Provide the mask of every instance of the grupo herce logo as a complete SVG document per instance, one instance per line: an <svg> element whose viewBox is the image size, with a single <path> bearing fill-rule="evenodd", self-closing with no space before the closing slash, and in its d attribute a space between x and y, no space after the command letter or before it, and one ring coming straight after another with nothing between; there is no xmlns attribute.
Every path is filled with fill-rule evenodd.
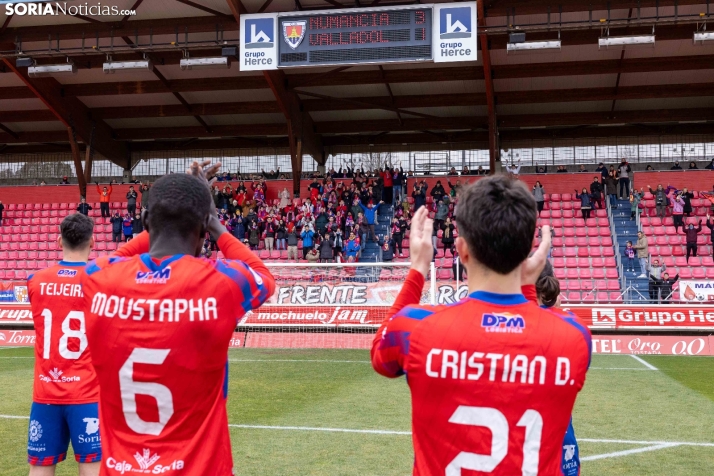
<svg viewBox="0 0 714 476"><path fill-rule="evenodd" d="M612 328L616 327L616 310L613 308L592 308L592 321L594 327L607 327Z"/></svg>
<svg viewBox="0 0 714 476"><path fill-rule="evenodd" d="M245 24L245 48L253 49L254 48L273 48L274 44L274 38L275 34L274 29L274 21L271 17L264 19L246 19Z"/></svg>
<svg viewBox="0 0 714 476"><path fill-rule="evenodd" d="M31 420L29 428L29 438L32 443L36 442L40 440L42 436L43 432L42 425L36 420Z"/></svg>
<svg viewBox="0 0 714 476"><path fill-rule="evenodd" d="M444 40L466 38L471 38L472 34L471 15L471 7L458 7L454 8L442 8L440 11L440 39Z"/></svg>

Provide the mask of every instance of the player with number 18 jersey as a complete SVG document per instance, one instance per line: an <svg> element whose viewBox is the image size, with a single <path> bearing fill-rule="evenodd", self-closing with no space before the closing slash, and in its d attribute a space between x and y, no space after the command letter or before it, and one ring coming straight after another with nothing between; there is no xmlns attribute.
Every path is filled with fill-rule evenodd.
<svg viewBox="0 0 714 476"><path fill-rule="evenodd" d="M71 439L77 461L85 464L101 460L97 406L99 391L97 376L92 365L85 332L84 303L81 283L86 263L62 261L58 264L37 272L28 279L28 290L36 333L33 402L28 440L28 462L33 465L42 466L54 465L64 460Z"/></svg>

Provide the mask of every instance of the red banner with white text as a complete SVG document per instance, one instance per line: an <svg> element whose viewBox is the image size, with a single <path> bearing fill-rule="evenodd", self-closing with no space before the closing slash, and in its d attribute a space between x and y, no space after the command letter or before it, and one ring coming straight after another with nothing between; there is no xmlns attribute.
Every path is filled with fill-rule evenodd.
<svg viewBox="0 0 714 476"><path fill-rule="evenodd" d="M34 346L35 342L35 330L4 330L0 329L0 347L13 347ZM229 348L239 348L245 346L246 332L235 332L229 343Z"/></svg>

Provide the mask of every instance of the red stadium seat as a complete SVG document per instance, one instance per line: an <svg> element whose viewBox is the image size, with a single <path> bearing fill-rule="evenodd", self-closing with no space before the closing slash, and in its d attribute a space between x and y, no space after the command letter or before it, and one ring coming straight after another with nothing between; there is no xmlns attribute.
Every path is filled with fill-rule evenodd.
<svg viewBox="0 0 714 476"><path fill-rule="evenodd" d="M566 268L573 268L577 267L577 259L573 257L569 257L565 259L565 262Z"/></svg>
<svg viewBox="0 0 714 476"><path fill-rule="evenodd" d="M571 280L578 280L579 278L579 270L576 268L568 268L570 269L566 269L566 279ZM579 287L577 288L572 288L575 289L579 289Z"/></svg>
<svg viewBox="0 0 714 476"><path fill-rule="evenodd" d="M568 210L564 210L562 211L562 215L564 219L570 219L574 218L574 214L573 210L569 210L568 208Z"/></svg>
<svg viewBox="0 0 714 476"><path fill-rule="evenodd" d="M554 274L557 279L561 280L565 279L566 274L564 269L560 268L555 268L554 270Z"/></svg>
<svg viewBox="0 0 714 476"><path fill-rule="evenodd" d="M700 267L696 267L692 269L692 275L693 279L705 279L706 277L706 273L705 268Z"/></svg>
<svg viewBox="0 0 714 476"><path fill-rule="evenodd" d="M672 251L671 247L667 246L661 246L663 247L659 247L658 254L663 257L668 257L672 256Z"/></svg>
<svg viewBox="0 0 714 476"><path fill-rule="evenodd" d="M605 274L607 279L618 279L619 277L618 270L615 268L607 268Z"/></svg>
<svg viewBox="0 0 714 476"><path fill-rule="evenodd" d="M577 256L581 258L586 258L590 256L590 254L591 250L596 253L597 253L596 249L595 249L588 247L579 247L578 249ZM599 250L599 247L597 247L597 250Z"/></svg>
<svg viewBox="0 0 714 476"><path fill-rule="evenodd" d="M673 246L672 249L672 255L675 256L683 256L685 255L684 250L685 249L681 246Z"/></svg>
<svg viewBox="0 0 714 476"><path fill-rule="evenodd" d="M592 278L592 273L590 269L591 268L580 268L580 272L579 274L580 279L583 279L588 280Z"/></svg>
<svg viewBox="0 0 714 476"><path fill-rule="evenodd" d="M710 256L703 256L702 259L702 265L706 267L714 267L714 259Z"/></svg>
<svg viewBox="0 0 714 476"><path fill-rule="evenodd" d="M609 302L609 298L607 292L598 292L596 295L596 302L601 303L605 303Z"/></svg>
<svg viewBox="0 0 714 476"><path fill-rule="evenodd" d="M567 293L567 296L566 300L570 302L579 302L580 300L580 293L578 292L572 291Z"/></svg>
<svg viewBox="0 0 714 476"><path fill-rule="evenodd" d="M556 268L563 268L565 267L565 263L564 259L560 258L553 258L552 263L553 267Z"/></svg>
<svg viewBox="0 0 714 476"><path fill-rule="evenodd" d="M610 302L620 302L623 300L620 292L612 292L610 293L609 294L609 298Z"/></svg>
<svg viewBox="0 0 714 476"><path fill-rule="evenodd" d="M678 272L680 278L683 279L691 279L692 277L692 271L691 269L687 267L688 268L680 268Z"/></svg>

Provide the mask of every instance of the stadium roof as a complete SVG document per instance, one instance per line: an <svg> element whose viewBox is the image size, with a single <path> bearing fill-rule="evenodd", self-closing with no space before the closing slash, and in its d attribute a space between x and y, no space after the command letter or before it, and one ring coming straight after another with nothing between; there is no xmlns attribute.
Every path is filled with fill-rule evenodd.
<svg viewBox="0 0 714 476"><path fill-rule="evenodd" d="M288 146L288 131L300 130L304 151L323 162L325 147L346 145L459 143L489 144L494 156L500 143L542 138L688 134L714 133L714 41L695 46L692 34L710 18L708 4L702 1L488 0L479 4L480 59L474 63L421 63L329 68L301 68L268 72L240 72L236 63L230 69L181 71L178 64L185 48L194 57L220 55L220 44L238 44L239 14L414 4L418 2L376 0L366 3L355 0L111 0L121 10L136 10L136 16L9 16L0 15L0 130L0 154L65 151L91 141L95 150L120 165L127 166L132 151ZM78 74L29 79L26 68L14 67L20 50L42 64L62 63L68 56L78 67ZM506 53L509 30L526 31L527 41L560 38L563 46L553 53ZM597 39L606 34L614 36L656 33L655 46L600 49ZM108 53L116 61L149 57L155 65L153 71L105 74L101 67Z"/></svg>

